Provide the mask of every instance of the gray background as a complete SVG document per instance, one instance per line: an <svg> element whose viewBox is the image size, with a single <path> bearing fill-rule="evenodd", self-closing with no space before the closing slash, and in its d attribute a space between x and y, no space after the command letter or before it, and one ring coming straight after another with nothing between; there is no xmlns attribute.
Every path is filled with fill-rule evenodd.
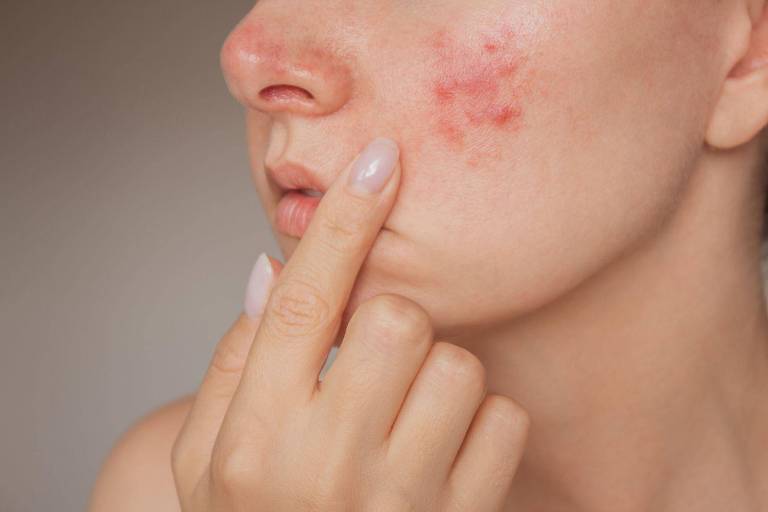
<svg viewBox="0 0 768 512"><path fill-rule="evenodd" d="M213 345L239 312L246 278L260 250L281 257L249 177L242 110L229 96L218 67L218 51L229 30L253 5L249 0L212 1L182 0L80 1L0 1L0 407L0 512L82 510L102 459L121 432L140 415L195 388L207 364Z"/></svg>
<svg viewBox="0 0 768 512"><path fill-rule="evenodd" d="M218 51L226 35L254 0L207 1L195 0L66 1L4 0L0 4L0 413L0 512L83 510L98 468L114 441L137 418L158 405L195 390L214 345L240 310L244 286L254 259L261 250L280 257L249 176L241 108L228 96L218 65Z"/></svg>

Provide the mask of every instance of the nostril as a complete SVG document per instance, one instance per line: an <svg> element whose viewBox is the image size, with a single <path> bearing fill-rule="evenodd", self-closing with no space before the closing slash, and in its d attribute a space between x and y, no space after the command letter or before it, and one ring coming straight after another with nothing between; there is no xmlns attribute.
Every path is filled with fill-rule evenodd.
<svg viewBox="0 0 768 512"><path fill-rule="evenodd" d="M274 101L281 102L293 100L311 100L315 97L308 91L300 87L289 85L274 85L262 89L259 94L261 98L267 101Z"/></svg>

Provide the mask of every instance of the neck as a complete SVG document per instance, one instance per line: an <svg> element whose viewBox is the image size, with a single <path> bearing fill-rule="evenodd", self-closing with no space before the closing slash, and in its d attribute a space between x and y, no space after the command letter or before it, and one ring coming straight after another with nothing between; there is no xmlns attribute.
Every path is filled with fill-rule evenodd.
<svg viewBox="0 0 768 512"><path fill-rule="evenodd" d="M734 166L756 160L753 147L736 154L706 154L693 174L674 216L634 248L557 301L500 325L450 340L471 349L486 365L489 392L505 394L518 401L530 414L532 422L526 451L510 495L509 510L590 511L758 510L768 504L768 479L756 477L768 470L768 412L765 405L768 388L768 325L760 265L760 235L764 184L761 172L734 172Z"/></svg>

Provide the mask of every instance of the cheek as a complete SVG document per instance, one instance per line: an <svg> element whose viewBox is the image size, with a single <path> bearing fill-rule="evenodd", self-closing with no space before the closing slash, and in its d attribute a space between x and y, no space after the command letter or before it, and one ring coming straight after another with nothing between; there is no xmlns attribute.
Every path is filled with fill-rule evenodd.
<svg viewBox="0 0 768 512"><path fill-rule="evenodd" d="M513 29L508 25L501 25L490 31L472 35L462 41L443 28L427 37L425 49L430 66L430 73L421 85L423 97L427 98L427 116L432 120L429 124L442 145L451 152L464 155L467 165L475 167L502 159L502 141L507 141L521 130L524 124L526 99L532 92L531 72L528 60Z"/></svg>

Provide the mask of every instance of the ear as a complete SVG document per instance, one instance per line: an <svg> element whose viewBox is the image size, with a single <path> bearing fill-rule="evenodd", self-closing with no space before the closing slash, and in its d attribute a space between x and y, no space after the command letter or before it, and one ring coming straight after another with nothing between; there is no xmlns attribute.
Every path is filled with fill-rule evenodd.
<svg viewBox="0 0 768 512"><path fill-rule="evenodd" d="M720 149L731 149L749 142L768 124L768 6L761 2L763 8L753 26L751 40L747 53L733 68L727 77L706 134L706 141L710 146Z"/></svg>

